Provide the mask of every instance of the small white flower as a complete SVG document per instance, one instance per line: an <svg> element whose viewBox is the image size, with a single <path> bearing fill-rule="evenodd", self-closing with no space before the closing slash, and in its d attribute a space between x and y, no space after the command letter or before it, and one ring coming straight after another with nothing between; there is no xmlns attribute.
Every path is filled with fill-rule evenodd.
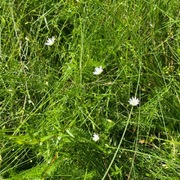
<svg viewBox="0 0 180 180"><path fill-rule="evenodd" d="M131 98L130 98L128 102L129 102L129 104L133 106L137 106L139 103L140 102L138 98L134 97L133 97Z"/></svg>
<svg viewBox="0 0 180 180"><path fill-rule="evenodd" d="M99 139L99 135L94 133L93 136L92 140L93 138L93 141L97 142Z"/></svg>
<svg viewBox="0 0 180 180"><path fill-rule="evenodd" d="M50 46L54 44L55 39L54 35L52 38L48 38L48 39L45 44L45 45Z"/></svg>
<svg viewBox="0 0 180 180"><path fill-rule="evenodd" d="M94 75L98 75L102 73L103 71L103 69L101 65L100 67L96 67L93 73Z"/></svg>

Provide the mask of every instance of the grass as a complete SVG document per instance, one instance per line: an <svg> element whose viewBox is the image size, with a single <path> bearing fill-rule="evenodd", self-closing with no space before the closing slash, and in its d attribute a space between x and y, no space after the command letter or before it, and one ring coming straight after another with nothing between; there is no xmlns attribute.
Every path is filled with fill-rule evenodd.
<svg viewBox="0 0 180 180"><path fill-rule="evenodd" d="M178 0L168 1L147 1L143 0L133 1L113 1L107 0L102 2L98 0L93 1L73 0L69 1L43 0L10 1L2 0L0 4L0 73L0 154L0 178L11 180L26 179L30 180L55 179L74 180L78 179L89 180L108 180L132 179L145 180L160 179L175 180L180 178L180 125L179 121L180 111L179 105L180 101L180 44L180 5ZM133 107L127 102L132 96L140 99L140 105ZM93 75L94 67L103 66L103 72L97 76ZM54 35L55 39L53 46L45 46L45 41ZM96 143L92 138L94 133L98 134L100 138Z"/></svg>

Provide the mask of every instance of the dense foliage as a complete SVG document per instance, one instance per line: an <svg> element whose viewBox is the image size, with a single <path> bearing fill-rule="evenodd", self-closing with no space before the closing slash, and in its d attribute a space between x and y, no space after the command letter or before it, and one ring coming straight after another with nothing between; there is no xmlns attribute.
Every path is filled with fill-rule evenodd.
<svg viewBox="0 0 180 180"><path fill-rule="evenodd" d="M107 179L111 180L130 179L146 180L159 179L179 179L180 175L180 70L180 4L178 0L149 0L139 0L135 1L129 0L120 1L80 0L1 0L0 5L0 125L0 179L16 180L21 179L51 179L74 180L79 179L94 180ZM128 101L132 97L136 97L141 101L137 106L131 106ZM98 75L93 74L95 67L103 67L103 72ZM50 45L45 44L48 39L54 37L55 41ZM93 139L94 134L100 137L98 141Z"/></svg>

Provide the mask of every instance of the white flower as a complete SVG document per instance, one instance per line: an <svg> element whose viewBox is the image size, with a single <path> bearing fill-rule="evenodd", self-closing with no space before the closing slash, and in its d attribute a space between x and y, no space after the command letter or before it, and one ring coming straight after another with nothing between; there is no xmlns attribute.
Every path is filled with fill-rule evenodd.
<svg viewBox="0 0 180 180"><path fill-rule="evenodd" d="M50 46L54 44L55 39L54 35L52 38L48 38L48 39L45 44L45 45Z"/></svg>
<svg viewBox="0 0 180 180"><path fill-rule="evenodd" d="M138 102L140 102L138 98L134 97L133 97L131 98L130 98L128 102L131 104L129 105L136 106L140 103Z"/></svg>
<svg viewBox="0 0 180 180"><path fill-rule="evenodd" d="M93 141L95 141L95 142L99 140L99 135L94 133L93 135L93 139L92 137Z"/></svg>
<svg viewBox="0 0 180 180"><path fill-rule="evenodd" d="M102 73L103 71L103 69L101 65L100 67L96 67L93 73L94 75L98 75Z"/></svg>

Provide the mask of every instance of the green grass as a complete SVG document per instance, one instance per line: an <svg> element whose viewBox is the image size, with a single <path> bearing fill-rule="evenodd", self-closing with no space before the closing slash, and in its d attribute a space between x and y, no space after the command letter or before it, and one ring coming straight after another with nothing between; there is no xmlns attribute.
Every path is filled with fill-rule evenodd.
<svg viewBox="0 0 180 180"><path fill-rule="evenodd" d="M129 0L123 1L107 0L103 1L95 0L86 1L82 0L47 0L36 0L14 1L1 0L0 5L0 125L0 179L15 180L40 180L44 179L60 180L122 180L126 179L151 180L178 180L180 176L180 70L180 5L179 0L150 1L142 0L133 1ZM136 96L140 100L140 104L136 107L132 107L128 102L129 98ZM97 76L93 75L94 67L103 66L103 73ZM53 36L55 37L55 43L51 46L45 46L45 41ZM95 132L101 138L95 143L92 138Z"/></svg>

